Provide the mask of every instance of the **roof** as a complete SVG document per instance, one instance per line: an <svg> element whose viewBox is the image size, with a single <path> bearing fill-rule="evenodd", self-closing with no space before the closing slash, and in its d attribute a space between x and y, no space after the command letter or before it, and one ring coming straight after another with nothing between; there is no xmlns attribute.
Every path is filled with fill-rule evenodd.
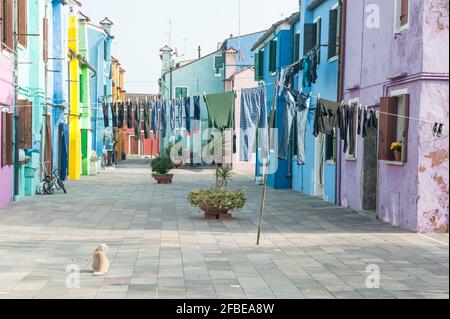
<svg viewBox="0 0 450 319"><path fill-rule="evenodd" d="M106 17L99 23L102 24L109 25L113 25L114 23L107 17Z"/></svg>
<svg viewBox="0 0 450 319"><path fill-rule="evenodd" d="M79 10L80 20L85 20L86 22L90 22L91 20L88 16L84 14L80 11Z"/></svg>
<svg viewBox="0 0 450 319"><path fill-rule="evenodd" d="M277 30L277 28L284 24L292 24L300 20L300 12L295 12L290 16L273 24L270 29L268 29L264 35L254 44L251 50L253 51L255 50L269 38L271 37L273 33Z"/></svg>
<svg viewBox="0 0 450 319"><path fill-rule="evenodd" d="M172 70L166 71L163 75L170 73L172 71L172 72L178 70L194 63L198 61L200 61L217 53L222 51L221 50L220 48L219 50L217 50L199 58L180 66L172 69Z"/></svg>
<svg viewBox="0 0 450 319"><path fill-rule="evenodd" d="M243 68L238 71L234 73L225 80L230 80L234 78L238 75L242 73L250 70L254 70L254 68L252 67L245 67Z"/></svg>
<svg viewBox="0 0 450 319"><path fill-rule="evenodd" d="M69 0L72 2L76 4L81 7L82 5L83 4L79 1L75 0Z"/></svg>

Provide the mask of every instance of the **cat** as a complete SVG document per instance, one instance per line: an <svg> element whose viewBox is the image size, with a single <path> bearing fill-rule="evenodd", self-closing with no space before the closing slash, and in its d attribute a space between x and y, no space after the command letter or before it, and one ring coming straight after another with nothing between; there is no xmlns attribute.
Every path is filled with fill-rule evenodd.
<svg viewBox="0 0 450 319"><path fill-rule="evenodd" d="M105 244L101 244L100 246L96 248L93 255L93 259L92 266L94 273L95 276L100 276L104 275L108 272L110 264L109 260L107 259L106 254L108 251L108 246Z"/></svg>

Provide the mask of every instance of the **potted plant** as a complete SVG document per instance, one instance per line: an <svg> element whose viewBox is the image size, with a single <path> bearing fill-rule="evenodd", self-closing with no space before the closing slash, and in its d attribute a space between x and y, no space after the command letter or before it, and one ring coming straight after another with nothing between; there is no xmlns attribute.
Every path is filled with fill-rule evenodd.
<svg viewBox="0 0 450 319"><path fill-rule="evenodd" d="M98 164L101 160L101 158L100 158L95 155L92 155L90 159L90 167L89 172L90 170L90 175L97 175L99 170L98 169L99 165Z"/></svg>
<svg viewBox="0 0 450 319"><path fill-rule="evenodd" d="M152 175L156 181L160 184L171 184L173 179L174 174L168 174L173 167L173 164L170 157L170 151L172 147L170 143L162 153L154 158L151 162L151 168L153 173Z"/></svg>
<svg viewBox="0 0 450 319"><path fill-rule="evenodd" d="M200 189L189 193L187 198L189 203L194 206L199 207L204 213L206 219L229 219L233 217L230 211L238 210L244 207L247 197L246 192L242 189L231 190L227 189L228 184L232 177L231 168L219 168L216 173L216 186L210 189Z"/></svg>
<svg viewBox="0 0 450 319"><path fill-rule="evenodd" d="M401 162L402 158L402 150L403 144L400 142L393 142L391 145L391 149L394 153L395 160L399 162Z"/></svg>

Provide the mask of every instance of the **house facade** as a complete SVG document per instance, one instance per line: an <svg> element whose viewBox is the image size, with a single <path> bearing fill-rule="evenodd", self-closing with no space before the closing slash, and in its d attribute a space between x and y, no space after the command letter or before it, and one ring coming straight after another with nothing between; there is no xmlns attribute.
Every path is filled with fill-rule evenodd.
<svg viewBox="0 0 450 319"><path fill-rule="evenodd" d="M378 130L372 130L365 139L358 136L356 143L357 155L352 158L344 158L341 162L340 200L342 205L358 210L375 210L379 218L393 225L417 232L448 231L448 147L449 59L448 50L441 50L437 48L447 48L449 43L448 7L444 6L443 1L433 0L426 1L420 0L375 0L368 6L359 1L347 1L346 15L344 92L346 101L357 104L372 106L380 113ZM390 147L396 140L402 143L401 160L396 160ZM441 137L433 133L434 122L440 123L445 120Z"/></svg>
<svg viewBox="0 0 450 319"><path fill-rule="evenodd" d="M13 74L13 61L14 57L12 51L13 45L13 22L12 18L13 10L12 1L0 1L1 8L0 10L0 104L0 207L10 205L13 199L13 150L12 146L13 142L14 107Z"/></svg>

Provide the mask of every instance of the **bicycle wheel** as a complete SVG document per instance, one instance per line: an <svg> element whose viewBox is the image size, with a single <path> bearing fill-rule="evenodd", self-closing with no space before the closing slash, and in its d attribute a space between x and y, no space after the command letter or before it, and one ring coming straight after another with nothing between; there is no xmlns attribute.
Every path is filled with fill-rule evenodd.
<svg viewBox="0 0 450 319"><path fill-rule="evenodd" d="M60 189L62 189L65 194L67 194L67 192L64 184L63 181L62 182L59 178L58 181L58 185Z"/></svg>
<svg viewBox="0 0 450 319"><path fill-rule="evenodd" d="M47 181L43 184L44 193L45 192L47 194L52 195L53 193L53 184L51 182Z"/></svg>

